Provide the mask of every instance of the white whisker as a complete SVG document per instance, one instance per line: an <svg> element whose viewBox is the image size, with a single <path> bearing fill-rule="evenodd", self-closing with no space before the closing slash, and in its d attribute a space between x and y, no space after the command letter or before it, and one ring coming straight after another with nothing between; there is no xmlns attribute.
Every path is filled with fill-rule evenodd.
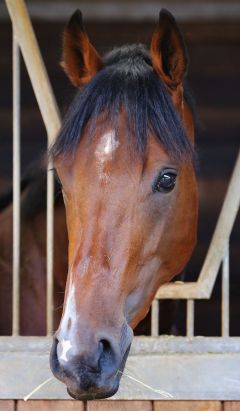
<svg viewBox="0 0 240 411"><path fill-rule="evenodd" d="M159 394L164 398L173 398L173 396L169 393L165 391L157 389L156 389L141 381L130 375L125 372L118 371L119 373L136 382L148 389L154 392Z"/></svg>

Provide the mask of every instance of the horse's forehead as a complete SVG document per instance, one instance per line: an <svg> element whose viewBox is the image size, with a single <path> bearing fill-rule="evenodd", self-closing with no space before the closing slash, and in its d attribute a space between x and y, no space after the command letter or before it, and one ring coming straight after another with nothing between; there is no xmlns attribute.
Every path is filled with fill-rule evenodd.
<svg viewBox="0 0 240 411"><path fill-rule="evenodd" d="M76 164L77 167L85 164L89 168L91 167L91 163L93 164L112 167L112 171L120 167L135 168L142 170L143 162L145 166L150 166L154 163L159 162L171 163L170 158L163 146L153 134L149 133L147 139L145 153L142 153L140 148L141 142L137 142L137 136L131 134L124 126L117 129L110 127L105 130L96 132L90 144L87 132L84 136L77 149Z"/></svg>
<svg viewBox="0 0 240 411"><path fill-rule="evenodd" d="M114 153L118 147L120 143L119 139L117 137L116 133L114 129L111 129L101 135L98 142L97 143L95 151L95 155L98 161L103 162L109 159L111 159Z"/></svg>
<svg viewBox="0 0 240 411"><path fill-rule="evenodd" d="M72 186L77 180L77 186L89 184L91 180L91 186L100 182L102 188L109 185L116 176L118 180L118 187L120 188L120 181L123 181L131 175L131 182L139 182L143 173L148 172L151 179L153 173L164 166L169 166L174 165L163 147L154 135L149 133L147 140L146 152L142 155L138 147L137 136L131 135L127 132L126 127L121 127L117 129L111 126L104 128L96 127L94 135L90 137L89 130L85 130L74 156L71 161L66 162L62 161L56 165L60 178L63 177L63 182L66 180L65 175L71 177L67 179Z"/></svg>

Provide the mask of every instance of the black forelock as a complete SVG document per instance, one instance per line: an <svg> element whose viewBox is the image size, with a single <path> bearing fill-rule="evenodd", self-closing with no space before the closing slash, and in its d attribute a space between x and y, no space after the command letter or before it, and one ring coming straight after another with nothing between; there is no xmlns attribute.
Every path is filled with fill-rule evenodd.
<svg viewBox="0 0 240 411"><path fill-rule="evenodd" d="M81 139L85 126L90 123L90 129L94 129L91 125L96 125L99 116L103 116L107 125L111 125L117 131L120 111L124 110L126 117L127 141L138 153L145 154L149 133L153 133L168 153L170 157L178 161L192 161L194 150L187 136L178 113L174 107L165 85L153 70L150 55L145 46L141 45L131 45L114 49L104 57L104 68L98 72L96 76L80 90L77 93L63 121L62 127L56 141L49 152L54 158L65 153L74 153Z"/></svg>
<svg viewBox="0 0 240 411"><path fill-rule="evenodd" d="M135 67L132 67L133 62L138 65L141 66L142 63L145 63L151 67L152 67L152 64L149 52L145 46L141 44L134 44L118 48L115 48L104 56L103 62L105 67L108 67L112 65L118 65L120 70L128 70Z"/></svg>

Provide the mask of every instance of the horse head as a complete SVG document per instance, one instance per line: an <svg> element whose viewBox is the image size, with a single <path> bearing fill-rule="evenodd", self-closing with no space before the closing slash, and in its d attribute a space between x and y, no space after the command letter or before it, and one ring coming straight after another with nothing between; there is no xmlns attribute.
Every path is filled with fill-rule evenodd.
<svg viewBox="0 0 240 411"><path fill-rule="evenodd" d="M174 19L168 11L161 10L158 27L152 38L150 52L142 45L127 46L115 49L102 59L91 44L83 27L81 14L78 10L72 17L64 32L63 67L71 81L79 90L63 122L63 126L51 152L56 170L61 182L66 211L69 242L69 266L62 319L55 335L51 356L51 367L54 375L66 384L70 395L83 400L109 397L117 391L133 337L133 329L146 316L157 289L170 280L183 269L190 257L196 241L197 211L197 193L194 169L194 128L191 110L187 100L183 82L187 69L187 56L182 36Z"/></svg>

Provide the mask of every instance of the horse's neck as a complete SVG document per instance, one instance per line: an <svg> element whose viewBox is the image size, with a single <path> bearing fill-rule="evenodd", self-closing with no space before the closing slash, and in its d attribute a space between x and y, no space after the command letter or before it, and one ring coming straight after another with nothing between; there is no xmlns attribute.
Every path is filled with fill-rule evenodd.
<svg viewBox="0 0 240 411"><path fill-rule="evenodd" d="M21 248L20 265L21 287L21 334L27 334L40 335L45 333L45 307L46 285L46 212L43 210L30 219L22 219L21 224ZM12 205L0 213L0 318L0 334L9 334L11 331L11 309L12 281L12 248L13 244L12 231L13 226L12 219ZM55 224L54 229L55 245L54 249L55 261L54 271L55 275L55 284L57 292L55 300L55 306L60 306L63 301L63 293L65 285L67 270L67 238L64 206L60 204L55 211ZM61 314L61 309L56 314L55 323L57 323Z"/></svg>

